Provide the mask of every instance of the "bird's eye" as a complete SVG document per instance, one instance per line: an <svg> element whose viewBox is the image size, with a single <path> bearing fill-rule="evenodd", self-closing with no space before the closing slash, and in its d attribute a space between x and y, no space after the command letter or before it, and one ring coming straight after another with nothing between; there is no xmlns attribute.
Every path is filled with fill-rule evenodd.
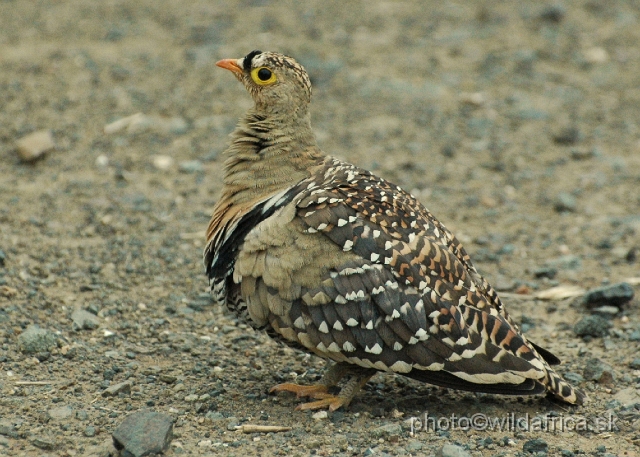
<svg viewBox="0 0 640 457"><path fill-rule="evenodd" d="M259 79L262 81L267 81L271 78L272 74L273 73L269 70L265 68L260 68L257 74Z"/></svg>
<svg viewBox="0 0 640 457"><path fill-rule="evenodd" d="M276 82L276 77L274 73L269 69L265 67L259 67L251 71L251 75L253 80L256 84L263 85L268 85L272 84Z"/></svg>

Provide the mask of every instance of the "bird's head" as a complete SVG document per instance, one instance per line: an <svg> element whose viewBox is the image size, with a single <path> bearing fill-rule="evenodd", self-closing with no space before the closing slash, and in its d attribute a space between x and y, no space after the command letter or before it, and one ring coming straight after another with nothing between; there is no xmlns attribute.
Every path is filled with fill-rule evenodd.
<svg viewBox="0 0 640 457"><path fill-rule="evenodd" d="M290 114L302 108L306 109L311 97L311 84L307 73L303 67L292 58L279 53L265 52L254 50L243 58L237 59L225 59L218 61L216 65L231 71L244 85L253 98L257 109L273 113Z"/></svg>

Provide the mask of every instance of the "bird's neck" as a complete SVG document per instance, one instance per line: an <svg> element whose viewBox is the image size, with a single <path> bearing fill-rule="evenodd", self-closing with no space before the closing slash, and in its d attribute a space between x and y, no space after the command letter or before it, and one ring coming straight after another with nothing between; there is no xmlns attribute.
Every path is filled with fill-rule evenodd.
<svg viewBox="0 0 640 457"><path fill-rule="evenodd" d="M233 199L236 205L259 199L276 193L296 183L309 176L312 168L322 161L323 155L319 149L310 125L310 118L307 110L290 113L276 113L263 111L256 107L248 112L240 121L232 136L232 143L225 153L227 157L225 162L224 185L222 199Z"/></svg>

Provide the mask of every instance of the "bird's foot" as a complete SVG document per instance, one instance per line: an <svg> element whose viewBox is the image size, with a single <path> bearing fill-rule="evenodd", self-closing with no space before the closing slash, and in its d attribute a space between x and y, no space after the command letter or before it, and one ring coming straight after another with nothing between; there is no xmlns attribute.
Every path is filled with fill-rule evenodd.
<svg viewBox="0 0 640 457"><path fill-rule="evenodd" d="M345 363L332 364L318 384L310 386L303 386L291 383L286 383L277 385L270 389L269 393L282 392L288 392L295 393L298 398L303 397L309 397L318 401L300 404L295 410L314 410L328 407L329 411L334 411L342 407L348 406L356 394L377 371L373 369L366 369ZM348 375L349 379L337 395L328 394L328 389L337 385L339 381Z"/></svg>
<svg viewBox="0 0 640 457"><path fill-rule="evenodd" d="M299 405L294 409L300 411L321 409L327 407L329 411L333 412L349 403L348 399L338 396L328 394L324 394L327 396L319 400L313 402L305 403Z"/></svg>
<svg viewBox="0 0 640 457"><path fill-rule="evenodd" d="M328 387L320 384L318 385L304 386L291 383L284 383L275 386L270 389L268 393L287 392L295 393L297 398L306 397L310 397L316 399L323 399L331 396L328 392Z"/></svg>

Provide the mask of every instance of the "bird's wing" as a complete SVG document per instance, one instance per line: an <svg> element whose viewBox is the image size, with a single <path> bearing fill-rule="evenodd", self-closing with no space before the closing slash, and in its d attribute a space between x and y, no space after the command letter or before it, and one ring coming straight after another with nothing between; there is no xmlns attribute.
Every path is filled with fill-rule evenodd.
<svg viewBox="0 0 640 457"><path fill-rule="evenodd" d="M261 222L266 220L279 210L291 202L299 195L303 184L298 184L282 191L258 200L248 202L243 205L233 205L226 202L224 198L217 204L208 227L206 245L203 255L203 259L207 275L216 301L224 304L227 298L227 284L233 273L237 254L247 235L252 230Z"/></svg>
<svg viewBox="0 0 640 457"><path fill-rule="evenodd" d="M324 235L345 252L355 254L355 258L328 272L319 287L307 290L292 306L290 319L306 347L324 352L336 360L344 357L359 365L404 373L414 370L446 371L465 381L476 384L519 384L528 379L542 379L546 373L545 366L526 340L475 283L467 263L460 259L465 251L449 249L451 238L421 204L398 187L349 165L338 163L337 168L326 173L332 180L316 187L311 186L297 204L297 216L306 225L306 233Z"/></svg>

